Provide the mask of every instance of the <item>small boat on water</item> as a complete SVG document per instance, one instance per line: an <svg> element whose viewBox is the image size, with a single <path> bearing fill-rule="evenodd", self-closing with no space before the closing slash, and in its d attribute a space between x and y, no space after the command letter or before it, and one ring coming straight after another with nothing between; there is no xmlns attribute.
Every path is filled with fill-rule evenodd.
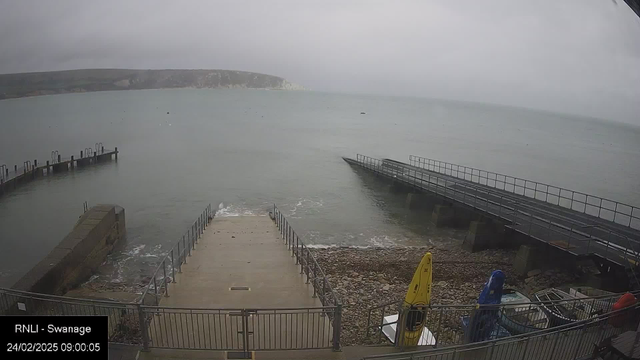
<svg viewBox="0 0 640 360"><path fill-rule="evenodd" d="M594 300L588 299L583 294L579 297L560 289L554 288L549 288L538 292L534 294L534 300L542 303L542 308L549 317L552 326L558 326L567 324L578 321L585 320L603 313L608 304L599 304ZM574 290L573 294L578 294Z"/></svg>
<svg viewBox="0 0 640 360"><path fill-rule="evenodd" d="M549 326L549 319L539 304L531 304L531 300L523 294L513 289L504 289L501 302L504 305L501 309L499 315L499 322L501 326L513 335L537 331L548 328Z"/></svg>

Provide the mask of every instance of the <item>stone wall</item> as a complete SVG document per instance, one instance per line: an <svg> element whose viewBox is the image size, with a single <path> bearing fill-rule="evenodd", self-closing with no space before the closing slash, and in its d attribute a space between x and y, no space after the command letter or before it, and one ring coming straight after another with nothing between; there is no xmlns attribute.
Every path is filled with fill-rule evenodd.
<svg viewBox="0 0 640 360"><path fill-rule="evenodd" d="M13 288L19 290L48 294L63 295L69 290L87 280L104 261L106 257L126 236L125 219L125 213L122 207L115 205L96 205L82 215L72 230L51 252L16 283Z"/></svg>

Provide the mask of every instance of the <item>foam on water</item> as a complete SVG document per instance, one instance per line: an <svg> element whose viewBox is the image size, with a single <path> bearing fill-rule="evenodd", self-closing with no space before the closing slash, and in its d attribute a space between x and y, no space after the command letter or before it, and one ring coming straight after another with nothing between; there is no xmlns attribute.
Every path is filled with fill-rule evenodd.
<svg viewBox="0 0 640 360"><path fill-rule="evenodd" d="M249 216L266 216L264 215L260 215L256 214L255 210L246 208L238 205L232 204L225 206L224 203L220 203L217 210L215 214L216 217L226 217Z"/></svg>
<svg viewBox="0 0 640 360"><path fill-rule="evenodd" d="M293 218L301 218L295 216L298 210L309 210L321 208L324 204L323 199L314 200L312 199L302 198L291 208L289 215Z"/></svg>

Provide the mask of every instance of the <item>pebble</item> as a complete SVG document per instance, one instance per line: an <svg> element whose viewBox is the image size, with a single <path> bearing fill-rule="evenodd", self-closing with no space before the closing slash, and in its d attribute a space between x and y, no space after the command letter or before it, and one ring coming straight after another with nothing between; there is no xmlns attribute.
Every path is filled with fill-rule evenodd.
<svg viewBox="0 0 640 360"><path fill-rule="evenodd" d="M493 249L472 253L467 252L458 245L450 245L445 246L415 247L361 248L338 247L323 249L313 249L314 255L327 276L333 289L343 301L343 308L341 342L345 345L367 345L378 344L378 336L365 340L368 313L370 308L384 304L390 304L385 309L387 315L395 313L399 302L403 300L416 268L425 252L431 251L433 255L433 273L432 304L475 304L484 285L493 270L499 269L506 273L506 286L528 293L532 290L556 286L569 282L575 277L560 270L554 270L549 277L546 273L537 275L526 282L515 276L512 264L516 254L514 250ZM380 317L380 311L376 312L376 317Z"/></svg>

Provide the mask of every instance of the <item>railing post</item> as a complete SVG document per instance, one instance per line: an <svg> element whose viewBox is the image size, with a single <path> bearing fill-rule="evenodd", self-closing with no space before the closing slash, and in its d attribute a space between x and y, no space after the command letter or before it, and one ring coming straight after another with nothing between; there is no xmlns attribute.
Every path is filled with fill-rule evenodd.
<svg viewBox="0 0 640 360"><path fill-rule="evenodd" d="M172 248L171 253L171 257L172 275L172 282L175 283L175 271L174 252Z"/></svg>
<svg viewBox="0 0 640 360"><path fill-rule="evenodd" d="M333 323L333 346L332 351L340 351L341 347L340 345L341 325L342 306L339 302L335 308Z"/></svg>
<svg viewBox="0 0 640 360"><path fill-rule="evenodd" d="M140 304L137 304L137 309L139 317L139 326L142 333L143 347L143 351L149 351L149 337L144 314L144 310ZM144 299L141 300L144 301Z"/></svg>
<svg viewBox="0 0 640 360"><path fill-rule="evenodd" d="M165 290L165 297L169 297L168 290L167 276L166 267L166 257L164 261L163 259L163 282Z"/></svg>
<svg viewBox="0 0 640 360"><path fill-rule="evenodd" d="M306 280L306 284L309 284L310 280L310 267L309 263L310 257L310 252L307 248L307 257L305 262L306 268L306 273L307 277Z"/></svg>
<svg viewBox="0 0 640 360"><path fill-rule="evenodd" d="M325 277L323 277L323 282L321 298L321 302L323 305L324 307L326 300L326 288L327 278Z"/></svg>
<svg viewBox="0 0 640 360"><path fill-rule="evenodd" d="M153 279L154 291L155 305L158 306L159 304L157 289L157 285L156 276L154 273Z"/></svg>
<svg viewBox="0 0 640 360"><path fill-rule="evenodd" d="M314 260L313 265L313 269L314 273L313 274L312 281L313 293L312 298L317 298L317 292L316 288L317 280L317 264Z"/></svg>
<svg viewBox="0 0 640 360"><path fill-rule="evenodd" d="M177 245L178 255L178 272L181 273L182 258L182 254L180 250L180 242L179 240ZM184 237L183 235L183 239L184 241Z"/></svg>

